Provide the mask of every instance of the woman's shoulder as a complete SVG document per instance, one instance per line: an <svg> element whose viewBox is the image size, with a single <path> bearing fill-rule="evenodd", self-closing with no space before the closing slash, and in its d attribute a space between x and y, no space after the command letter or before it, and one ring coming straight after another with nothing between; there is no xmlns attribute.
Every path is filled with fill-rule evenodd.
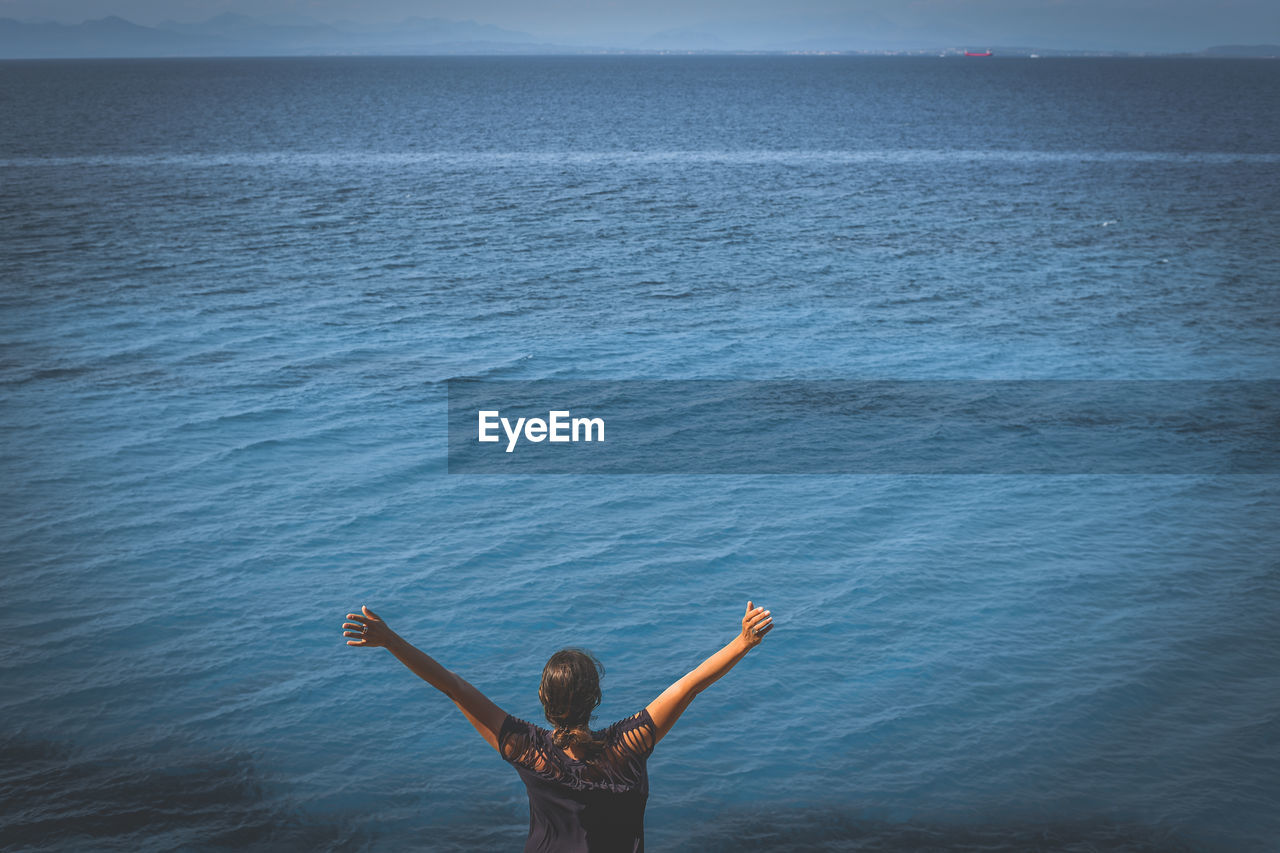
<svg viewBox="0 0 1280 853"><path fill-rule="evenodd" d="M550 731L539 725L508 713L505 718L501 727L501 732L516 733L528 735L544 734L549 735Z"/></svg>
<svg viewBox="0 0 1280 853"><path fill-rule="evenodd" d="M614 723L605 730L605 740L623 753L641 756L646 756L651 753L656 742L655 734L656 727L646 708L630 716Z"/></svg>
<svg viewBox="0 0 1280 853"><path fill-rule="evenodd" d="M509 714L505 718L498 734L497 744L500 755L508 762L538 772L547 772L557 751L553 747L551 734L547 729Z"/></svg>
<svg viewBox="0 0 1280 853"><path fill-rule="evenodd" d="M500 751L506 752L503 748L504 744L511 743L521 750L543 743L550 738L551 733L543 727L513 715L507 714L498 733L498 743Z"/></svg>
<svg viewBox="0 0 1280 853"><path fill-rule="evenodd" d="M641 728L651 728L654 724L648 712L647 708L642 708L639 712L619 720L609 726L607 731L623 731Z"/></svg>

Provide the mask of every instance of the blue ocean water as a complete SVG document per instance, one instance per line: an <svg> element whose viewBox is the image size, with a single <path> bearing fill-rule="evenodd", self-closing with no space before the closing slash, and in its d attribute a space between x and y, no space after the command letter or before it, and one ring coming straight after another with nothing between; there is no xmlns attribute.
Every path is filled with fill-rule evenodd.
<svg viewBox="0 0 1280 853"><path fill-rule="evenodd" d="M341 616L362 602L516 715L539 720L536 681L546 656L567 643L591 647L608 667L600 723L631 713L729 638L748 597L773 609L779 624L763 647L699 699L652 757L648 842L654 850L1270 850L1280 832L1280 486L1274 476L453 476L445 468L447 379L1274 379L1280 375L1280 65L1268 61L584 57L0 62L0 595L9 617L0 669L0 839L18 849L520 849L527 818L523 787L450 705L384 654L343 646Z"/></svg>

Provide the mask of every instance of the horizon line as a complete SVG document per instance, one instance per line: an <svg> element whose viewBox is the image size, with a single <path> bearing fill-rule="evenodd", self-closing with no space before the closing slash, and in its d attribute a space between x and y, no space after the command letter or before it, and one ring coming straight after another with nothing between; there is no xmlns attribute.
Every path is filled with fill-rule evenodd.
<svg viewBox="0 0 1280 853"><path fill-rule="evenodd" d="M279 24L241 13L225 12L198 22L185 23L166 19L158 24L141 24L114 13L73 23L50 19L21 19L0 14L0 21L23 27L79 30L89 25L126 25L145 33L225 42L221 45L191 45L189 49L176 45L137 46L110 42L131 34L121 30L89 33L91 39L103 42L101 48L57 44L63 33L45 31L54 40L28 54L13 43L0 59L97 59L278 57L285 58L348 56L568 56L577 55L716 56L791 55L884 56L961 56L969 52L988 51L996 58L1027 57L1045 58L1104 57L1280 58L1280 43L1264 41L1217 43L1197 48L1161 49L1122 47L1041 47L1030 41L1014 43L951 41L902 46L779 46L775 47L717 46L627 46L620 44L574 44L578 37L568 37L570 43L558 42L556 36L544 39L525 33L475 21L411 15L400 20L432 22L497 31L492 38L461 35L457 38L389 45L360 43L361 39L379 38L371 33L355 32L341 28L346 21ZM229 16L245 20L271 30L288 30L308 26L324 27L351 42L348 46L299 44L293 48L236 34L187 32L170 26L197 27ZM71 37L79 42L86 33L80 32ZM519 36L517 40L505 40L502 35ZM642 37L656 39L661 33ZM374 26L395 26L386 22Z"/></svg>

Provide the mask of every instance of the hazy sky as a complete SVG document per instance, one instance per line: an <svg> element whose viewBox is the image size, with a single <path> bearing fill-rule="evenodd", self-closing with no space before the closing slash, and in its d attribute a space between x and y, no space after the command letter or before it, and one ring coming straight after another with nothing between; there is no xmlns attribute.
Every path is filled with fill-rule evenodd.
<svg viewBox="0 0 1280 853"><path fill-rule="evenodd" d="M199 21L227 11L286 19L296 16L327 22L343 19L372 23L415 16L470 20L529 33L547 41L569 43L622 43L673 28L712 33L732 47L765 34L795 40L838 34L876 39L916 39L929 44L1016 45L1147 50L1190 50L1215 44L1280 42L1280 0L951 0L611 0L0 0L0 16L73 22L115 14L146 25L164 20Z"/></svg>

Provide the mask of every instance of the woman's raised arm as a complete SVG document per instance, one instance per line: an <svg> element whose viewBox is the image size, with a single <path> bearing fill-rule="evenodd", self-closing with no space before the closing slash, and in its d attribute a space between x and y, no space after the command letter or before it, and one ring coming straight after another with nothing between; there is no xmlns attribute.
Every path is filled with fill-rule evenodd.
<svg viewBox="0 0 1280 853"><path fill-rule="evenodd" d="M491 747L498 750L498 735L507 714L477 689L455 673L446 669L428 655L401 638L379 617L365 606L360 614L348 613L343 627L348 646L365 647L385 647L403 664L417 675L450 698Z"/></svg>
<svg viewBox="0 0 1280 853"><path fill-rule="evenodd" d="M741 631L730 643L708 658L695 669L673 684L646 707L656 727L654 743L661 740L696 696L726 673L753 648L761 642L763 637L774 627L770 611L755 606L749 601L741 623Z"/></svg>

